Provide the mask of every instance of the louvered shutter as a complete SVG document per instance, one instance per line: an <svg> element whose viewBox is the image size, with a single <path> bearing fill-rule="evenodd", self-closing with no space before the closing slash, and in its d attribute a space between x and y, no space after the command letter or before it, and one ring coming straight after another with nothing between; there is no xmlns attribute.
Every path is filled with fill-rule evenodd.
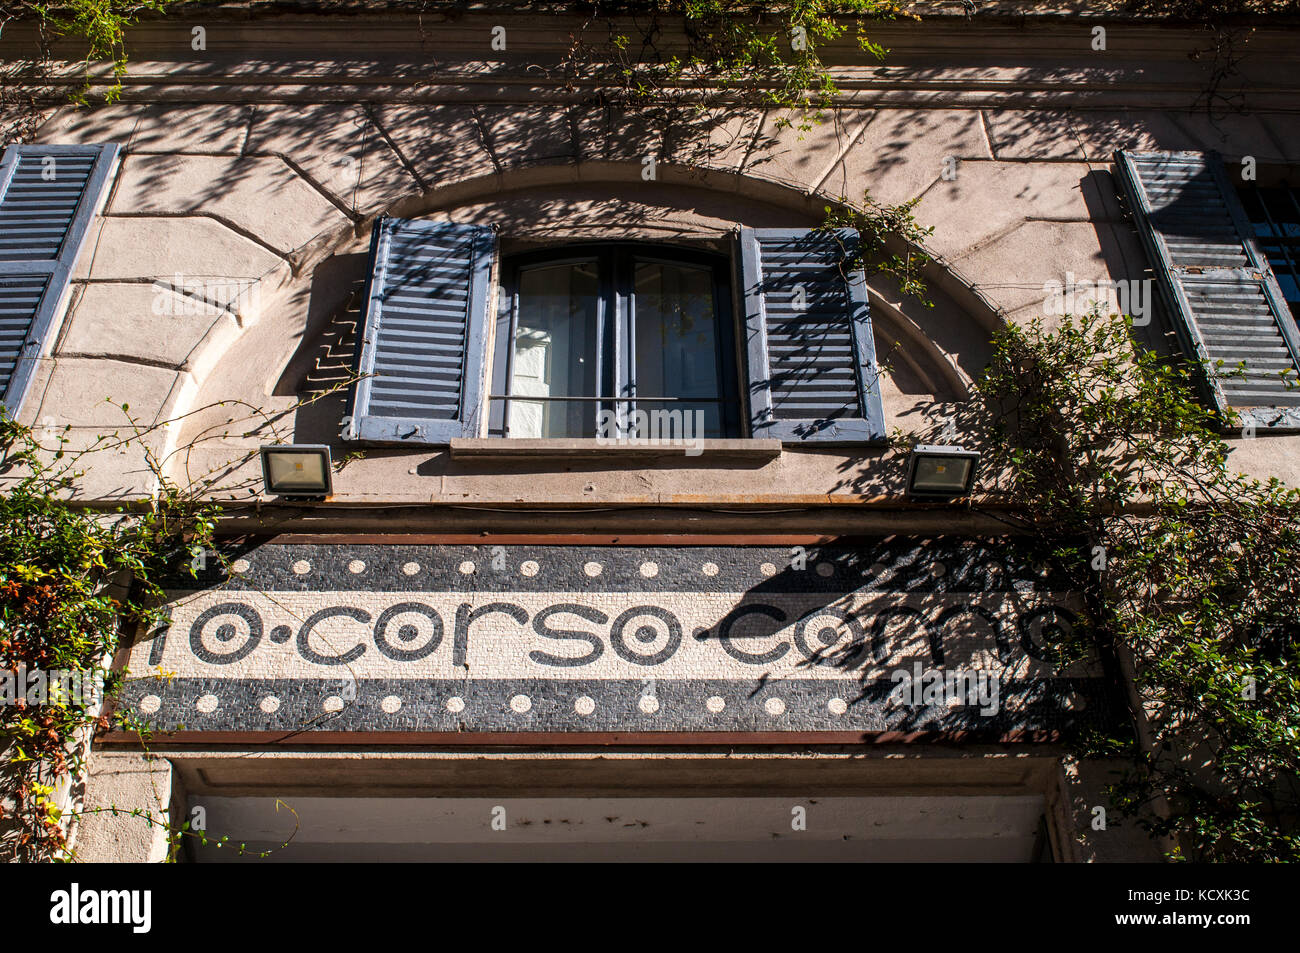
<svg viewBox="0 0 1300 953"><path fill-rule="evenodd" d="M118 146L108 144L81 146L11 146L0 159L0 393L6 413L16 417L31 375L66 301L70 276L90 223L102 203L116 163Z"/></svg>
<svg viewBox="0 0 1300 953"><path fill-rule="evenodd" d="M1208 365L1207 388L1220 411L1236 410L1243 420L1262 426L1300 428L1300 389L1289 389L1281 372L1295 385L1300 367L1300 342L1294 320L1264 256L1255 241L1250 223L1218 155L1201 153L1136 153L1121 151L1117 157L1121 183L1156 273L1185 351ZM1228 376L1244 361L1246 376Z"/></svg>
<svg viewBox="0 0 1300 953"><path fill-rule="evenodd" d="M741 229L739 254L748 364L748 393L753 437L775 437L789 443L855 443L884 441L885 429L865 281L861 270L845 274L841 262L857 249L858 233L847 229L834 232L803 230Z"/></svg>
<svg viewBox="0 0 1300 953"><path fill-rule="evenodd" d="M385 218L378 222L373 236L365 322L359 342L359 380L344 438L403 444L447 444L453 438L478 435L483 409L489 287L496 246L495 231L485 226Z"/></svg>

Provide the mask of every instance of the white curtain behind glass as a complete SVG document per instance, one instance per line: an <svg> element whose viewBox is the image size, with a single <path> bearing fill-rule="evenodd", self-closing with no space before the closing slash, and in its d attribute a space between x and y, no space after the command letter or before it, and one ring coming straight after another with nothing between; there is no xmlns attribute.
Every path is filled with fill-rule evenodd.
<svg viewBox="0 0 1300 953"><path fill-rule="evenodd" d="M595 264L583 263L527 269L519 275L519 312L514 346L509 427L511 437L548 437L589 436L594 430L594 404L579 402L517 399L523 397L595 396L595 346L596 300L598 285Z"/></svg>

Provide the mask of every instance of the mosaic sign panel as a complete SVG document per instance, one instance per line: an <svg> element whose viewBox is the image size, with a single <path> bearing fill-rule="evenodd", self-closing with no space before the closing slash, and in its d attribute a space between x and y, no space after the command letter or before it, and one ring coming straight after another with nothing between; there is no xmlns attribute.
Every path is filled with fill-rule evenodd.
<svg viewBox="0 0 1300 953"><path fill-rule="evenodd" d="M324 544L263 543L209 559L197 582L171 593L170 623L133 646L123 703L159 730L195 732L628 733L815 733L970 732L997 737L1063 730L1114 711L1108 683L1091 670L1057 672L1050 645L1074 620L1070 595L1007 541L889 539L851 547Z"/></svg>

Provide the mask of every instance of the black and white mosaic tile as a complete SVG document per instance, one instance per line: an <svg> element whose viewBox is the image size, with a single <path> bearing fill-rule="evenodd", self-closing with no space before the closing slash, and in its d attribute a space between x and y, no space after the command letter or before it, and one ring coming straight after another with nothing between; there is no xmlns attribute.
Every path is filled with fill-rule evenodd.
<svg viewBox="0 0 1300 953"><path fill-rule="evenodd" d="M1064 678L1051 664L1051 641L1073 621L1069 593L1006 541L889 539L853 547L487 545L267 544L227 553L172 593L170 624L135 645L122 702L159 730L267 732L675 732L960 731L1001 735L1017 731L1060 731L1109 719L1116 707L1104 680L1083 673Z"/></svg>
<svg viewBox="0 0 1300 953"><path fill-rule="evenodd" d="M856 547L670 546L319 544L264 544L248 550L231 549L226 555L238 572L228 574L217 559L206 560L196 583L201 588L220 586L230 590L312 591L322 589L345 591L443 592L671 592L678 591L811 592L830 593L856 589L896 592L1060 591L1065 583L1032 564L1029 553L1009 542L955 538L927 539L894 536ZM179 578L172 581L177 589L196 586L195 580Z"/></svg>
<svg viewBox="0 0 1300 953"><path fill-rule="evenodd" d="M724 732L876 732L959 731L999 736L1018 731L1059 731L1107 722L1110 700L1100 679L1047 679L1000 684L996 693L918 705L896 697L896 686L888 681L864 685L856 680L787 680L761 685L739 685L731 680L685 679L656 680L652 686L633 680L478 679L466 681L364 679L359 681L177 678L164 683L132 682L123 701L167 730L294 732L298 731L525 732L584 731L614 732L693 731Z"/></svg>

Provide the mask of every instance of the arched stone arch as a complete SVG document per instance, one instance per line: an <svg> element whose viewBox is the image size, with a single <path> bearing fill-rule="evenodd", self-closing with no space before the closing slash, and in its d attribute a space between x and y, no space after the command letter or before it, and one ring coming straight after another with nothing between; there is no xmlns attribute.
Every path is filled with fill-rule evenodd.
<svg viewBox="0 0 1300 953"><path fill-rule="evenodd" d="M463 180L417 194L399 196L384 209L390 215L497 223L508 244L557 242L596 237L669 241L711 241L724 248L736 226L812 227L824 220L826 207L839 204L836 198L753 175L661 165L655 181L642 180L640 163L626 162L549 163ZM318 237L300 251L293 265L266 277L259 321L233 334L229 328L205 341L191 360L192 382L174 408L173 417L194 413L173 432L173 446L184 447L198 435L222 424L223 409L195 410L222 401L261 402L272 415L285 412L304 391L320 390L345 379L350 350L349 332L355 324L372 217ZM989 330L1001 324L1001 316L961 277L934 263L928 268L933 308L899 294L888 280L869 279L877 351L891 367L886 395L888 418L891 396L895 407L965 400L970 382L987 361ZM323 424L341 416L342 392L308 424L303 417L284 429L299 441L327 441L338 437Z"/></svg>

